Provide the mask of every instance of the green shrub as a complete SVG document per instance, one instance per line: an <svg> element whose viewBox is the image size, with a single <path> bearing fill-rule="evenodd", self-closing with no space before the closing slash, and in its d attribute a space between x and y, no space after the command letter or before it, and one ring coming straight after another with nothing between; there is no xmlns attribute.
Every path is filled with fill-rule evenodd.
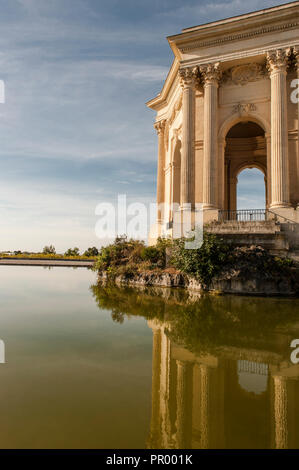
<svg viewBox="0 0 299 470"><path fill-rule="evenodd" d="M64 256L68 257L73 256L79 256L80 252L79 253L79 248L77 247L73 248L69 248L65 253Z"/></svg>
<svg viewBox="0 0 299 470"><path fill-rule="evenodd" d="M48 246L45 246L43 249L43 254L56 254L56 251L54 246L52 245Z"/></svg>
<svg viewBox="0 0 299 470"><path fill-rule="evenodd" d="M84 252L83 256L88 257L93 257L98 256L99 252L97 248L95 247L90 247Z"/></svg>
<svg viewBox="0 0 299 470"><path fill-rule="evenodd" d="M171 262L176 268L189 275L196 278L208 286L212 279L220 270L229 257L229 248L223 241L213 234L210 234L205 232L203 238L203 242L200 248L196 249L185 249L185 239L179 239L174 241L172 251Z"/></svg>
<svg viewBox="0 0 299 470"><path fill-rule="evenodd" d="M161 255L161 253L159 249L157 247L153 246L149 246L143 248L140 254L141 258L146 261L150 261L153 263L157 263Z"/></svg>

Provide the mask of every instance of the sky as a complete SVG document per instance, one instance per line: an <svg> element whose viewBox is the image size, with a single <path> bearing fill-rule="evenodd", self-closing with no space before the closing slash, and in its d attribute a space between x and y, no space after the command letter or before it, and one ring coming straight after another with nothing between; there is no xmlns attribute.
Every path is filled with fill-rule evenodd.
<svg viewBox="0 0 299 470"><path fill-rule="evenodd" d="M40 251L45 245L54 244L58 253L77 245L81 251L92 245L100 246L102 242L95 235L95 225L99 217L95 213L96 206L103 202L115 203L118 194L126 194L128 202L135 201L148 204L155 200L156 180L157 139L153 126L154 112L146 107L145 103L160 91L174 57L165 36L179 33L183 28L284 3L280 0L253 0L249 3L237 0L73 0L0 0L0 78L5 84L5 103L0 105L0 251L13 250ZM246 198L250 196L249 181L260 181L256 171L244 180L244 188L238 192L241 204L246 206ZM258 208L263 201L263 187L253 203Z"/></svg>

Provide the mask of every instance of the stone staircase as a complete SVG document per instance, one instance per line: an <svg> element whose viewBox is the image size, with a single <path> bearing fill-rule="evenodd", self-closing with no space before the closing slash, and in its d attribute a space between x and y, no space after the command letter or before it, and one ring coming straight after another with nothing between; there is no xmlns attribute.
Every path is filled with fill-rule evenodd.
<svg viewBox="0 0 299 470"><path fill-rule="evenodd" d="M213 222L204 227L207 232L220 235L224 238L226 242L235 246L246 246L257 245L269 250L271 253L283 256L288 256L299 261L299 224L288 222L278 222L277 220L247 221L228 220L220 222Z"/></svg>

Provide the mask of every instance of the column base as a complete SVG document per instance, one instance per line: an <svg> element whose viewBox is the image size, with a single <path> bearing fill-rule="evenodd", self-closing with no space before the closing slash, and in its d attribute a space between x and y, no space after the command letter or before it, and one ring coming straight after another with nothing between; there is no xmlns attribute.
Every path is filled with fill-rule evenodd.
<svg viewBox="0 0 299 470"><path fill-rule="evenodd" d="M275 209L285 208L287 209L292 208L291 204L290 203L280 202L273 202L275 203L271 203L269 208L270 210Z"/></svg>
<svg viewBox="0 0 299 470"><path fill-rule="evenodd" d="M219 219L219 209L214 207L208 207L204 205L203 206L203 223L206 224L214 221L218 221Z"/></svg>

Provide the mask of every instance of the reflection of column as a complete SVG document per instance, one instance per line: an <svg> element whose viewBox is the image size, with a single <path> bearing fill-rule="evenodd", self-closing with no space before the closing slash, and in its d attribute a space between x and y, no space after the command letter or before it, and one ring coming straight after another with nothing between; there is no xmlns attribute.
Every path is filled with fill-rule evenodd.
<svg viewBox="0 0 299 470"><path fill-rule="evenodd" d="M275 430L275 444L276 448L281 449L288 449L288 433L287 410L287 382L285 377L279 376L273 376L274 384L274 408Z"/></svg>
<svg viewBox="0 0 299 470"><path fill-rule="evenodd" d="M267 53L267 61L270 74L271 84L271 203L270 207L289 207L289 181L288 158L288 139L287 116L287 97L286 86L287 64L287 54L285 50L281 49Z"/></svg>
<svg viewBox="0 0 299 470"><path fill-rule="evenodd" d="M158 136L158 158L157 181L157 223L161 225L163 217L162 204L166 202L164 201L165 191L165 179L164 175L165 159L165 145L164 138L165 124L165 120L155 122L154 126L157 132Z"/></svg>
<svg viewBox="0 0 299 470"><path fill-rule="evenodd" d="M200 69L204 83L204 153L203 176L203 203L206 208L216 208L217 177L217 157L218 153L217 144L217 121L218 99L218 81L220 77L219 63L214 64L206 64L201 66Z"/></svg>
<svg viewBox="0 0 299 470"><path fill-rule="evenodd" d="M168 448L170 439L171 431L169 412L169 392L170 370L170 341L167 335L165 334L164 327L162 327L161 332L161 355L160 378L160 420L161 440L161 444L163 448Z"/></svg>
<svg viewBox="0 0 299 470"><path fill-rule="evenodd" d="M186 422L187 418L186 414L187 390L187 366L184 362L177 360L177 411L176 422L177 436L176 434L177 446L179 448L185 448L185 440Z"/></svg>
<svg viewBox="0 0 299 470"><path fill-rule="evenodd" d="M161 332L160 328L154 325L151 325L153 332L153 342L152 365L152 402L151 425L150 448L157 448L157 445L160 439L160 384L161 362Z"/></svg>
<svg viewBox="0 0 299 470"><path fill-rule="evenodd" d="M200 448L200 443L201 421L200 395L201 391L200 389L201 381L201 372L199 364L195 364L193 368L193 380L192 403L192 448L197 449L195 448Z"/></svg>
<svg viewBox="0 0 299 470"><path fill-rule="evenodd" d="M205 365L200 365L201 375L201 386L200 384L201 392L201 448L206 449L209 447L209 399L210 389L209 391L210 385L210 374L209 367Z"/></svg>
<svg viewBox="0 0 299 470"><path fill-rule="evenodd" d="M191 69L192 68L180 69L180 75L183 92L182 111L183 111L182 138L181 165L181 195L180 200L182 209L186 208L186 204L191 204L193 201L194 171L194 147L195 125L195 121L194 117L195 113L195 86L197 74L197 68Z"/></svg>

